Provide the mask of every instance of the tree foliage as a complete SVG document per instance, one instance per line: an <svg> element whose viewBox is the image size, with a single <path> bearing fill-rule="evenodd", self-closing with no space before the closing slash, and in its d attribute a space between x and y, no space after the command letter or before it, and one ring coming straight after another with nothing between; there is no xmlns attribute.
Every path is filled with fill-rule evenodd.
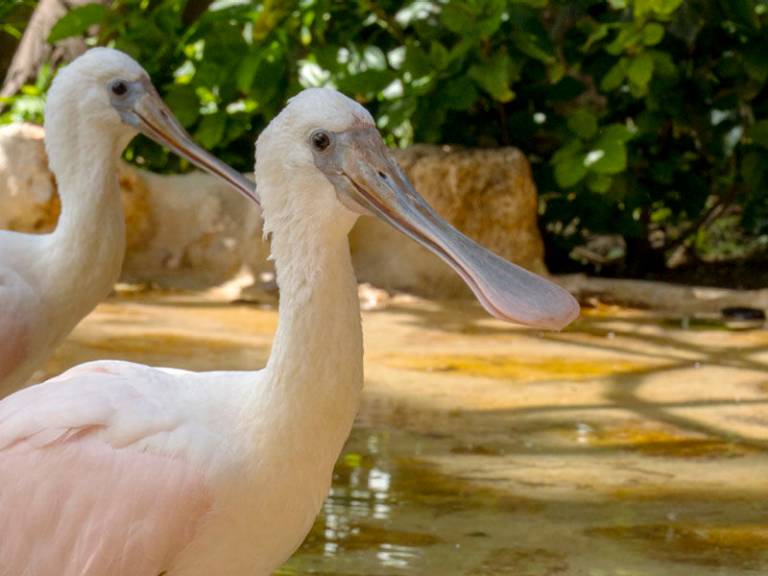
<svg viewBox="0 0 768 576"><path fill-rule="evenodd" d="M646 267L674 247L700 243L701 231L722 214L737 222L743 235L768 235L768 0L446 0L398 2L390 0L302 0L298 1L190 0L192 11L185 0L115 0L110 8L83 6L67 14L52 31L51 40L86 33L98 24L96 43L110 44L133 55L146 67L180 120L202 144L242 171L251 169L254 137L293 94L304 86L333 85L368 106L391 145L432 142L477 146L517 145L531 157L541 196L541 209L550 247L561 256L593 234L621 234L635 260ZM129 154L136 162L157 169L173 169L177 161L144 140L136 142Z"/></svg>

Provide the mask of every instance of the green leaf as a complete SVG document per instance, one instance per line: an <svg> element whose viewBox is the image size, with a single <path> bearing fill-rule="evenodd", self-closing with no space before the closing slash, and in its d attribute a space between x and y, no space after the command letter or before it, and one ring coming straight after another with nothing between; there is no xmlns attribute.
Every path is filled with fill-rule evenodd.
<svg viewBox="0 0 768 576"><path fill-rule="evenodd" d="M513 30L512 35L513 42L519 50L530 57L545 63L551 63L555 61L554 51L547 37L529 30Z"/></svg>
<svg viewBox="0 0 768 576"><path fill-rule="evenodd" d="M621 173L626 168L627 158L626 148L623 143L617 141L607 140L599 140L593 148L586 155L584 161L586 168L598 174L604 174L608 175Z"/></svg>
<svg viewBox="0 0 768 576"><path fill-rule="evenodd" d="M501 24L505 6L505 0L474 0L468 1L452 0L442 7L441 20L447 29L463 36L469 35L484 38L490 36L496 32Z"/></svg>
<svg viewBox="0 0 768 576"><path fill-rule="evenodd" d="M474 19L474 15L465 2L459 2L454 0L443 6L440 16L442 22L448 30L457 34L466 31L468 26Z"/></svg>
<svg viewBox="0 0 768 576"><path fill-rule="evenodd" d="M415 79L429 74L433 71L430 58L420 45L410 39L406 44L406 53L404 63L405 71L409 72Z"/></svg>
<svg viewBox="0 0 768 576"><path fill-rule="evenodd" d="M564 63L557 61L550 63L547 69L547 75L549 82L553 85L558 83L565 75L567 71L567 67Z"/></svg>
<svg viewBox="0 0 768 576"><path fill-rule="evenodd" d="M653 46L659 43L663 38L665 32L663 26L657 23L649 23L642 29L642 37L643 43L647 46Z"/></svg>
<svg viewBox="0 0 768 576"><path fill-rule="evenodd" d="M241 92L246 93L250 90L256 78L256 74L263 58L263 52L252 53L248 54L243 58L240 61L235 74L237 87Z"/></svg>
<svg viewBox="0 0 768 576"><path fill-rule="evenodd" d="M643 91L645 91L652 77L654 64L654 60L651 54L643 52L631 60L627 72L627 76L632 83Z"/></svg>
<svg viewBox="0 0 768 576"><path fill-rule="evenodd" d="M48 43L54 43L69 37L82 35L92 26L102 21L107 12L106 7L100 4L86 4L71 10L59 19L53 27L48 37Z"/></svg>
<svg viewBox="0 0 768 576"><path fill-rule="evenodd" d="M587 169L584 165L584 159L580 156L568 156L563 158L555 164L555 168L554 172L555 178L559 186L563 188L568 188L574 186L584 178L587 173Z"/></svg>
<svg viewBox="0 0 768 576"><path fill-rule="evenodd" d="M678 74L677 68L669 53L658 50L649 50L647 53L651 55L653 59L653 71L655 75L670 78L676 78Z"/></svg>
<svg viewBox="0 0 768 576"><path fill-rule="evenodd" d="M578 110L568 118L567 124L570 130L585 140L593 137L597 131L597 119L592 113L586 110Z"/></svg>
<svg viewBox="0 0 768 576"><path fill-rule="evenodd" d="M609 175L601 174L591 174L587 180L587 185L591 191L602 194L609 191L613 182L613 178Z"/></svg>
<svg viewBox="0 0 768 576"><path fill-rule="evenodd" d="M600 130L600 138L603 139L625 143L631 140L636 135L623 124L614 123L606 126Z"/></svg>
<svg viewBox="0 0 768 576"><path fill-rule="evenodd" d="M599 137L584 158L585 165L591 172L608 175L617 174L625 170L627 163L627 153L625 144L632 138L633 134L622 124L611 124L602 129Z"/></svg>
<svg viewBox="0 0 768 576"><path fill-rule="evenodd" d="M546 31L539 18L538 14L523 6L510 6L509 18L513 25L511 35L514 43L518 50L532 58L548 64L552 63L556 60L554 48Z"/></svg>
<svg viewBox="0 0 768 576"><path fill-rule="evenodd" d="M449 53L443 44L437 41L433 41L430 46L429 58L434 68L438 70L442 70L449 65Z"/></svg>
<svg viewBox="0 0 768 576"><path fill-rule="evenodd" d="M365 99L373 98L379 92L388 86L394 79L394 72L387 70L378 70L371 69L337 78L338 89L348 94Z"/></svg>
<svg viewBox="0 0 768 576"><path fill-rule="evenodd" d="M578 140L575 139L570 141L553 155L552 162L554 166L554 173L555 179L559 186L563 188L568 188L574 186L584 178L587 174L587 169L584 163L584 155L582 145Z"/></svg>
<svg viewBox="0 0 768 576"><path fill-rule="evenodd" d="M627 58L621 58L606 74L602 79L600 85L601 92L610 92L615 90L621 86L627 74L628 62Z"/></svg>
<svg viewBox="0 0 768 576"><path fill-rule="evenodd" d="M199 116L200 103L193 87L189 85L176 85L165 95L165 100L168 105L182 125L187 128L193 125Z"/></svg>
<svg viewBox="0 0 768 576"><path fill-rule="evenodd" d="M477 83L477 85L490 94L496 100L500 102L507 102L512 100L515 94L510 88L512 64L511 60L507 54L502 52L498 52L492 58L481 63L473 65L468 72L469 76Z"/></svg>
<svg viewBox="0 0 768 576"><path fill-rule="evenodd" d="M757 144L766 148L768 148L768 119L764 119L754 123L749 130L748 134L752 141Z"/></svg>
<svg viewBox="0 0 768 576"><path fill-rule="evenodd" d="M198 128L195 133L195 139L204 147L209 149L214 147L222 141L225 132L226 124L226 118L223 112L204 116Z"/></svg>
<svg viewBox="0 0 768 576"><path fill-rule="evenodd" d="M643 18L649 15L655 15L658 17L666 17L671 15L681 5L683 0L634 0L634 11L636 18Z"/></svg>
<svg viewBox="0 0 768 576"><path fill-rule="evenodd" d="M607 52L613 55L619 55L641 43L643 39L643 31L633 22L621 24L619 33L615 39L609 44L605 48Z"/></svg>
<svg viewBox="0 0 768 576"><path fill-rule="evenodd" d="M606 37L612 28L611 24L598 24L592 31L589 36L587 40L581 48L586 51L590 49L592 45Z"/></svg>

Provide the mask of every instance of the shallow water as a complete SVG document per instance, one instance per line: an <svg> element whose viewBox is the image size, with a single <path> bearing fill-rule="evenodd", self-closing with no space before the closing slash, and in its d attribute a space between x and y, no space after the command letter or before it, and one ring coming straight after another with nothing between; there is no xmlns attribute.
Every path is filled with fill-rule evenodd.
<svg viewBox="0 0 768 576"><path fill-rule="evenodd" d="M537 333L491 321L473 304L450 302L434 304L400 297L383 309L364 313L366 344L366 394L357 424L336 468L333 491L304 547L277 574L536 576L736 576L768 573L768 331L730 332L713 323L695 323L686 331L674 320L609 307L588 311L563 334ZM275 311L182 294L146 295L113 299L98 308L70 337L47 368L49 374L81 361L108 357L196 369L255 369L264 364L277 320Z"/></svg>

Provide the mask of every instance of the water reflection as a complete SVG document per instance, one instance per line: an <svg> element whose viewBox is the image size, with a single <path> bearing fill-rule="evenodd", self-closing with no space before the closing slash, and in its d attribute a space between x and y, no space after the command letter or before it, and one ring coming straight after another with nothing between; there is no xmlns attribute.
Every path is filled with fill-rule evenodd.
<svg viewBox="0 0 768 576"><path fill-rule="evenodd" d="M670 480L684 468L660 467L655 471L649 464L615 462L615 469L609 461L595 467L593 458L577 464L570 471L540 451L538 464L505 459L504 451L455 451L457 438L451 435L421 434L396 429L357 426L335 469L333 488L309 537L294 557L276 574L283 576L305 574L347 576L439 575L452 576L691 576L744 576L762 574L768 567L768 504L750 500L756 494L734 492L732 488L709 494L693 487L698 477ZM576 422L569 441L586 449L605 433L583 422ZM515 490L488 476L489 469L507 472L517 466L525 469ZM601 484L625 477L625 487L607 493ZM436 460L449 465L446 472L435 467ZM542 438L549 438L550 432L541 430ZM523 494L536 494L541 498L529 498Z"/></svg>
<svg viewBox="0 0 768 576"><path fill-rule="evenodd" d="M388 438L389 434L383 431L364 429L356 429L335 469L332 490L312 531L302 548L300 555L318 556L333 558L356 551L365 552L373 563L381 567L404 569L409 569L420 556L419 548L437 543L436 537L423 533L395 530L388 528L394 510L398 505L398 494L393 489L393 471L396 464L390 455Z"/></svg>

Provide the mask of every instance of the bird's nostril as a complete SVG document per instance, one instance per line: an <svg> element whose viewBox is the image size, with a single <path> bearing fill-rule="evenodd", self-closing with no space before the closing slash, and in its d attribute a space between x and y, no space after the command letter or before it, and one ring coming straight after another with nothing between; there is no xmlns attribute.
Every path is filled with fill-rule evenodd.
<svg viewBox="0 0 768 576"><path fill-rule="evenodd" d="M387 175L381 171L378 171L378 176L384 180L387 180Z"/></svg>

